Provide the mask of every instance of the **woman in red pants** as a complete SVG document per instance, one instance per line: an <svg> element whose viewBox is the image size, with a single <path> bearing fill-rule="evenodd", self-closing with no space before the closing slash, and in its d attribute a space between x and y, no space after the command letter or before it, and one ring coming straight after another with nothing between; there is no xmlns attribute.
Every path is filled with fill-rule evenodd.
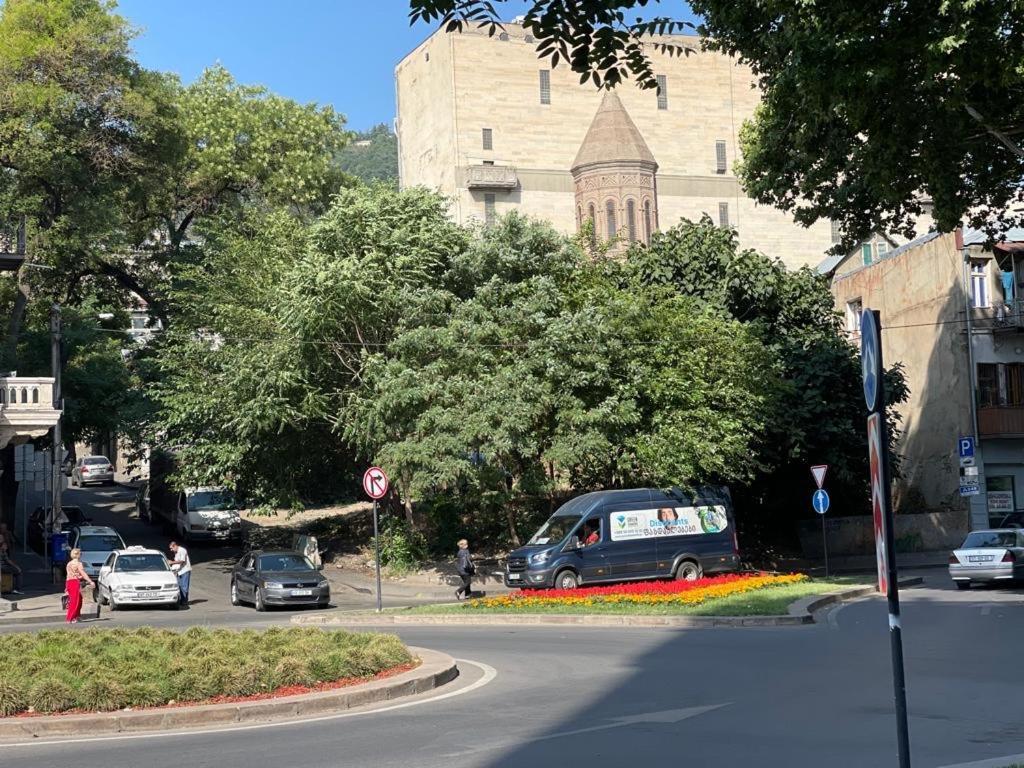
<svg viewBox="0 0 1024 768"><path fill-rule="evenodd" d="M77 548L70 550L70 559L66 568L66 590L69 597L66 619L67 623L77 623L80 615L83 601L81 587L81 582L85 580L91 587L95 586L93 580L88 576L83 565L80 560L81 550Z"/></svg>

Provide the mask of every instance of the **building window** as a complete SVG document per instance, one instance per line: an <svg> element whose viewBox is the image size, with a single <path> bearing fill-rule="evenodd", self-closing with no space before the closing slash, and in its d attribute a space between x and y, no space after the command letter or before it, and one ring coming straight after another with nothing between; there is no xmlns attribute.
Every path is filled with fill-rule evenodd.
<svg viewBox="0 0 1024 768"><path fill-rule="evenodd" d="M977 394L979 407L994 407L1003 406L1020 407L1024 406L1024 363L1009 363L1005 364L981 363L977 365Z"/></svg>
<svg viewBox="0 0 1024 768"><path fill-rule="evenodd" d="M551 102L550 77L550 70L542 69L539 73L540 77L539 81L540 89L540 103L543 105L549 105Z"/></svg>
<svg viewBox="0 0 1024 768"><path fill-rule="evenodd" d="M718 174L722 174L726 173L727 168L726 145L726 141L716 141L716 171Z"/></svg>
<svg viewBox="0 0 1024 768"><path fill-rule="evenodd" d="M718 210L719 226L724 227L728 227L730 223L729 220L729 208L728 203L723 202L719 203Z"/></svg>
<svg viewBox="0 0 1024 768"><path fill-rule="evenodd" d="M668 106L667 93L667 77L664 75L656 75L657 89L657 108L660 110L667 110Z"/></svg>
<svg viewBox="0 0 1024 768"><path fill-rule="evenodd" d="M864 243L861 245L862 259L862 263L864 266L868 266L872 264L874 260L873 257L873 247L871 243Z"/></svg>
<svg viewBox="0 0 1024 768"><path fill-rule="evenodd" d="M839 244L842 240L842 234L841 227L839 222L833 220L831 223L831 240L833 244Z"/></svg>
<svg viewBox="0 0 1024 768"><path fill-rule="evenodd" d="M486 166L494 166L494 163L495 164L493 160L484 160L483 159L482 164Z"/></svg>
<svg viewBox="0 0 1024 768"><path fill-rule="evenodd" d="M493 150L493 132L491 128L482 128L482 145L484 150Z"/></svg>
<svg viewBox="0 0 1024 768"><path fill-rule="evenodd" d="M496 216L496 197L494 193L485 193L484 199L485 224L489 226L495 222Z"/></svg>
<svg viewBox="0 0 1024 768"><path fill-rule="evenodd" d="M862 298L857 298L846 303L845 319L847 332L852 335L858 335L860 332L860 324L863 307Z"/></svg>
<svg viewBox="0 0 1024 768"><path fill-rule="evenodd" d="M1009 475L1003 476L986 476L986 484L987 504L989 516L990 527L995 528L1002 527L1005 516L1016 511L1014 476Z"/></svg>
<svg viewBox="0 0 1024 768"><path fill-rule="evenodd" d="M650 200L644 200L644 240L646 244L650 245L652 234L652 213Z"/></svg>
<svg viewBox="0 0 1024 768"><path fill-rule="evenodd" d="M430 61L430 55L429 51L427 52L425 52L425 61L428 62Z"/></svg>
<svg viewBox="0 0 1024 768"><path fill-rule="evenodd" d="M610 240L616 238L616 221L615 204L613 200L608 200L606 203L606 210L607 238Z"/></svg>
<svg viewBox="0 0 1024 768"><path fill-rule="evenodd" d="M577 208L577 226L578 228L582 227L583 221L583 216L582 207L578 205Z"/></svg>
<svg viewBox="0 0 1024 768"><path fill-rule="evenodd" d="M637 236L636 238L635 203L633 199L628 199L626 205L626 212L627 220L626 222L629 240L631 243L636 242Z"/></svg>
<svg viewBox="0 0 1024 768"><path fill-rule="evenodd" d="M588 213L590 228L590 238L592 246L596 246L597 236L596 214L595 205L591 202L588 207Z"/></svg>
<svg viewBox="0 0 1024 768"><path fill-rule="evenodd" d="M972 259L970 263L971 273L971 294L972 306L975 308L985 308L989 307L989 300L987 278L987 260L976 259Z"/></svg>
<svg viewBox="0 0 1024 768"><path fill-rule="evenodd" d="M889 245L887 241L883 239L884 240L879 240L876 244L876 248L878 259L882 258L888 253L889 249Z"/></svg>

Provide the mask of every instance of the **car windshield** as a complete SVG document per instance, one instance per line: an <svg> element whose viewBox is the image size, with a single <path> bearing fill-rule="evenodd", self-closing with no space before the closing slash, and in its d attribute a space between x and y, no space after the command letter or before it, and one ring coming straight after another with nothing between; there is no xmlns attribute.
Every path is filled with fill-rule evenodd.
<svg viewBox="0 0 1024 768"><path fill-rule="evenodd" d="M236 509L233 496L229 491L223 490L213 490L211 491L198 491L188 495L188 509L191 511L214 511Z"/></svg>
<svg viewBox="0 0 1024 768"><path fill-rule="evenodd" d="M570 513L568 514L556 514L547 521L528 542L529 545L544 545L558 543L564 540L570 532L579 522L582 514Z"/></svg>
<svg viewBox="0 0 1024 768"><path fill-rule="evenodd" d="M311 562L303 556L298 554L283 554L281 555L264 555L259 557L259 567L261 572L298 571L313 571L315 569Z"/></svg>
<svg viewBox="0 0 1024 768"><path fill-rule="evenodd" d="M118 535L114 534L95 534L93 535L84 535L80 537L77 543L77 547L84 551L109 551L124 548L124 543Z"/></svg>
<svg viewBox="0 0 1024 768"><path fill-rule="evenodd" d="M162 555L155 554L140 554L136 555L122 555L118 557L115 563L114 570L120 572L131 571L160 572L169 570L166 562Z"/></svg>
<svg viewBox="0 0 1024 768"><path fill-rule="evenodd" d="M83 463L87 465L104 465L109 464L109 460L103 457L88 457L83 460Z"/></svg>
<svg viewBox="0 0 1024 768"><path fill-rule="evenodd" d="M969 534L960 549L979 548L1003 548L1016 546L1016 533L1012 531L976 531Z"/></svg>

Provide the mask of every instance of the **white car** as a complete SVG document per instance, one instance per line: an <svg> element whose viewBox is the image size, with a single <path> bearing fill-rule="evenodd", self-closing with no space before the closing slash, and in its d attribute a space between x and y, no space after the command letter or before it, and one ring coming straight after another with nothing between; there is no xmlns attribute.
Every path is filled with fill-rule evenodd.
<svg viewBox="0 0 1024 768"><path fill-rule="evenodd" d="M93 578L97 577L102 566L107 560L111 553L126 548L123 538L113 528L106 526L81 525L72 528L66 548L69 550L77 548L81 550L81 561L87 574Z"/></svg>
<svg viewBox="0 0 1024 768"><path fill-rule="evenodd" d="M178 608L180 600L180 592L177 579L164 555L160 551L134 546L112 552L100 570L97 582L97 600L104 605L109 605L112 611L127 605L160 605Z"/></svg>
<svg viewBox="0 0 1024 768"><path fill-rule="evenodd" d="M1018 528L978 530L969 533L962 545L949 556L949 573L959 589L969 589L972 583L1019 582L1024 578L1024 531Z"/></svg>

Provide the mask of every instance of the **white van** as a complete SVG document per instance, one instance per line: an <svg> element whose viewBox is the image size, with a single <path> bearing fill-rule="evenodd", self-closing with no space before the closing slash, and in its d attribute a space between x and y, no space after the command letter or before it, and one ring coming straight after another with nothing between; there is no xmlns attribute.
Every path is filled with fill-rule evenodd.
<svg viewBox="0 0 1024 768"><path fill-rule="evenodd" d="M231 491L223 487L198 487L186 489L179 494L175 519L175 530L183 540L237 540L241 538L241 523L239 510Z"/></svg>

